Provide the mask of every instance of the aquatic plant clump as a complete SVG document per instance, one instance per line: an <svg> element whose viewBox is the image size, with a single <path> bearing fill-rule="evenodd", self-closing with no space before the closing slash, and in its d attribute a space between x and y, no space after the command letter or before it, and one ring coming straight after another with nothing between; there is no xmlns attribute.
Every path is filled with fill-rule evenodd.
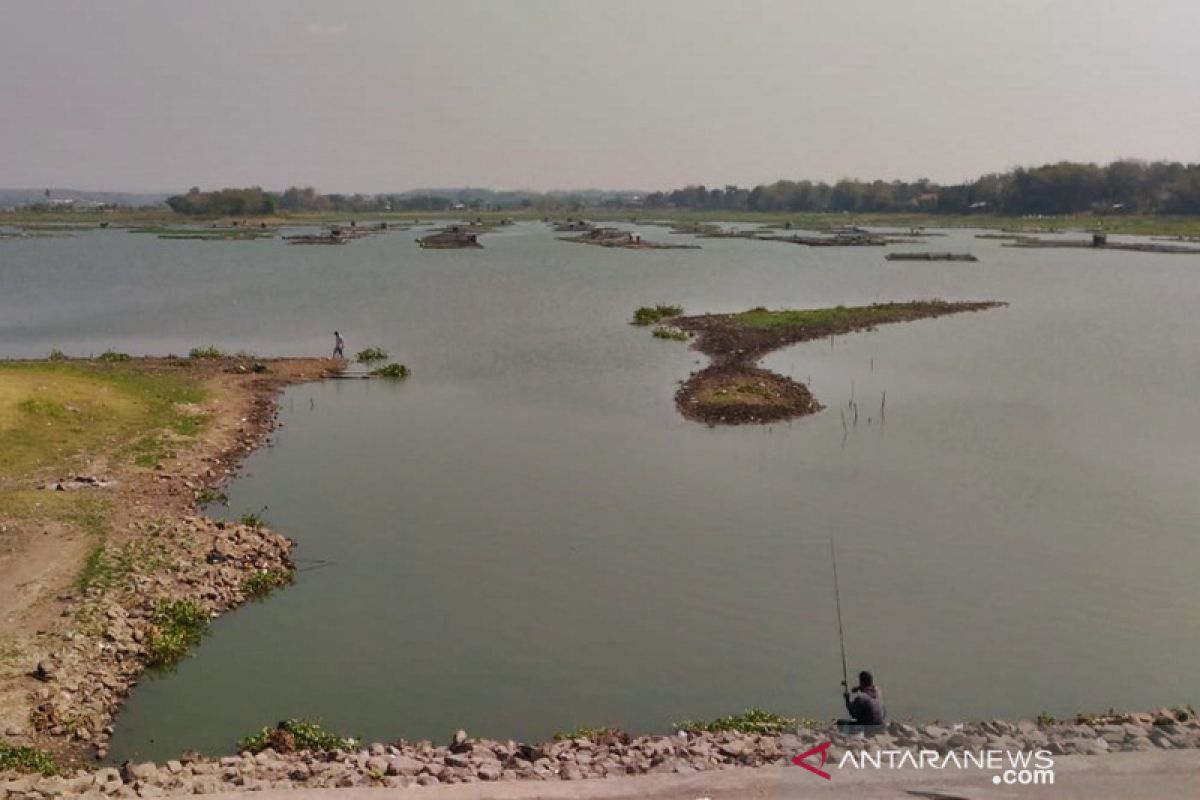
<svg viewBox="0 0 1200 800"><path fill-rule="evenodd" d="M663 320L683 315L684 309L680 306L660 304L655 306L646 306L638 308L635 312L631 324L639 326L650 326Z"/></svg>
<svg viewBox="0 0 1200 800"><path fill-rule="evenodd" d="M393 363L386 366L375 369L370 372L370 375L377 377L396 380L405 378L409 376L410 372L409 368L403 364Z"/></svg>
<svg viewBox="0 0 1200 800"><path fill-rule="evenodd" d="M189 600L175 600L158 604L154 614L154 625L146 639L146 651L149 657L149 665L154 668L164 668L172 666L184 658L193 646L199 643L208 630L210 616L196 602Z"/></svg>
<svg viewBox="0 0 1200 800"><path fill-rule="evenodd" d="M253 599L260 599L264 598L276 589L290 584L294 579L295 572L291 569L271 569L256 572L242 581L241 588L244 594Z"/></svg>
<svg viewBox="0 0 1200 800"><path fill-rule="evenodd" d="M303 719L288 719L278 723L276 727L264 727L257 733L242 739L238 746L239 750L257 753L269 748L278 753L288 753L300 751L324 752L348 749L355 745L355 740L326 731L317 723Z"/></svg>
<svg viewBox="0 0 1200 800"><path fill-rule="evenodd" d="M582 739L598 742L618 742L626 745L633 739L626 731L614 726L580 726L568 731L556 732L553 737L555 741L568 741Z"/></svg>
<svg viewBox="0 0 1200 800"><path fill-rule="evenodd" d="M265 506L258 511L251 511L245 512L238 518L238 523L247 527L257 530L263 528L267 523L264 515L267 509Z"/></svg>
<svg viewBox="0 0 1200 800"><path fill-rule="evenodd" d="M386 350L376 347L369 347L359 351L356 355L356 360L360 363L368 363L387 360L390 356Z"/></svg>
<svg viewBox="0 0 1200 800"><path fill-rule="evenodd" d="M691 338L691 334L677 327L666 325L658 325L652 330L652 335L657 338L678 341L686 341Z"/></svg>
<svg viewBox="0 0 1200 800"><path fill-rule="evenodd" d="M798 720L757 708L749 708L740 714L722 717L707 721L697 721L687 720L673 724L675 728L680 731L717 733L727 731L733 731L746 734L775 735L795 731L798 726Z"/></svg>

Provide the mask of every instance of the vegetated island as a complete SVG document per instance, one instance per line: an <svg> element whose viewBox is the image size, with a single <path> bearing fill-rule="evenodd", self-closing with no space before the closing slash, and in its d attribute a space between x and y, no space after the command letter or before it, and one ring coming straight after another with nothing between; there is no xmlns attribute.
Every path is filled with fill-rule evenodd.
<svg viewBox="0 0 1200 800"><path fill-rule="evenodd" d="M683 417L713 426L771 422L814 413L822 408L805 385L756 365L769 352L796 343L872 329L879 325L995 308L1007 304L995 301L961 302L926 300L855 307L771 311L761 307L740 313L678 316L657 320L669 323L670 327L696 336L695 348L710 357L711 365L691 375L676 393L676 405Z"/></svg>
<svg viewBox="0 0 1200 800"><path fill-rule="evenodd" d="M585 230L581 235L570 237L558 237L563 241L594 245L603 247L642 250L699 249L699 245L679 244L670 244L645 240L639 234L609 227L593 227Z"/></svg>
<svg viewBox="0 0 1200 800"><path fill-rule="evenodd" d="M488 232L489 228L478 226L451 225L415 240L422 249L482 249L483 245L478 240L479 235Z"/></svg>

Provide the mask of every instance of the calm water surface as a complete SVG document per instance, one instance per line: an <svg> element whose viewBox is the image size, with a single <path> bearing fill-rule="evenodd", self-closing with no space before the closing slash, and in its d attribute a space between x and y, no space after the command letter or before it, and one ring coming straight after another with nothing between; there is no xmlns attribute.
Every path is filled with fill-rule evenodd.
<svg viewBox="0 0 1200 800"><path fill-rule="evenodd" d="M183 352L200 343L286 356L328 351L334 327L346 333L349 350L380 344L415 370L404 384L341 382L296 387L284 394L277 445L254 456L230 492L230 515L267 506L270 522L297 541L301 572L295 586L217 621L211 637L174 674L142 683L119 721L113 757L166 757L187 748L221 752L244 733L287 716L308 716L367 739L444 737L458 727L493 737L539 738L577 725L610 723L641 731L758 705L818 718L838 714L840 671L827 541L837 537L850 668L874 668L896 717L958 719L1195 702L1200 499L1200 427L1194 405L1200 382L1200 258L1132 253L1009 249L960 231L926 246L976 252L980 263L885 262L879 248L811 249L782 244L701 239L701 251L631 252L562 244L532 222L486 237L484 251L420 251L410 230L330 249L255 242L163 241L111 230L58 239L0 241L0 336L6 357L104 351ZM793 424L713 430L679 419L672 406L673 389L701 360L683 344L657 340L626 322L640 304L675 301L696 312L930 298L1008 300L1004 309L900 325L774 353L765 364L807 382L828 410ZM853 395L860 417L844 436L841 415Z"/></svg>

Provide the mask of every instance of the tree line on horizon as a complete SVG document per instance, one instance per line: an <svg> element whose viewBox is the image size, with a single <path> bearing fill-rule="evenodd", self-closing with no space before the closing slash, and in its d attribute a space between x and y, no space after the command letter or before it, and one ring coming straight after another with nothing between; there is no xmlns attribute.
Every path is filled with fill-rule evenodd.
<svg viewBox="0 0 1200 800"><path fill-rule="evenodd" d="M1124 159L1104 165L1066 161L1034 167L1021 167L958 184L940 185L929 180L897 181L843 179L834 183L784 180L748 188L731 185L710 189L700 184L646 194L635 192L570 192L494 191L483 189L427 190L398 194L322 194L312 187L293 187L278 193L255 187L205 192L196 187L165 202L178 213L199 216L245 216L300 212L353 212L535 209L542 212L577 211L590 207L818 213L823 212L915 212L953 214L1056 215L1082 213L1200 214L1200 164Z"/></svg>

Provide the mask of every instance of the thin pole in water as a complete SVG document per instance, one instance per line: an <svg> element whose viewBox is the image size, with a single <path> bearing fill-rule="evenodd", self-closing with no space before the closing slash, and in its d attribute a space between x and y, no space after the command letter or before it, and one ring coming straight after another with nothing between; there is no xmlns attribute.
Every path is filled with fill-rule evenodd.
<svg viewBox="0 0 1200 800"><path fill-rule="evenodd" d="M848 674L840 600L840 594L836 558L836 553L833 539L831 536L830 540L831 560L833 573L838 626L839 640L840 644L843 675L843 685L848 688Z"/></svg>

